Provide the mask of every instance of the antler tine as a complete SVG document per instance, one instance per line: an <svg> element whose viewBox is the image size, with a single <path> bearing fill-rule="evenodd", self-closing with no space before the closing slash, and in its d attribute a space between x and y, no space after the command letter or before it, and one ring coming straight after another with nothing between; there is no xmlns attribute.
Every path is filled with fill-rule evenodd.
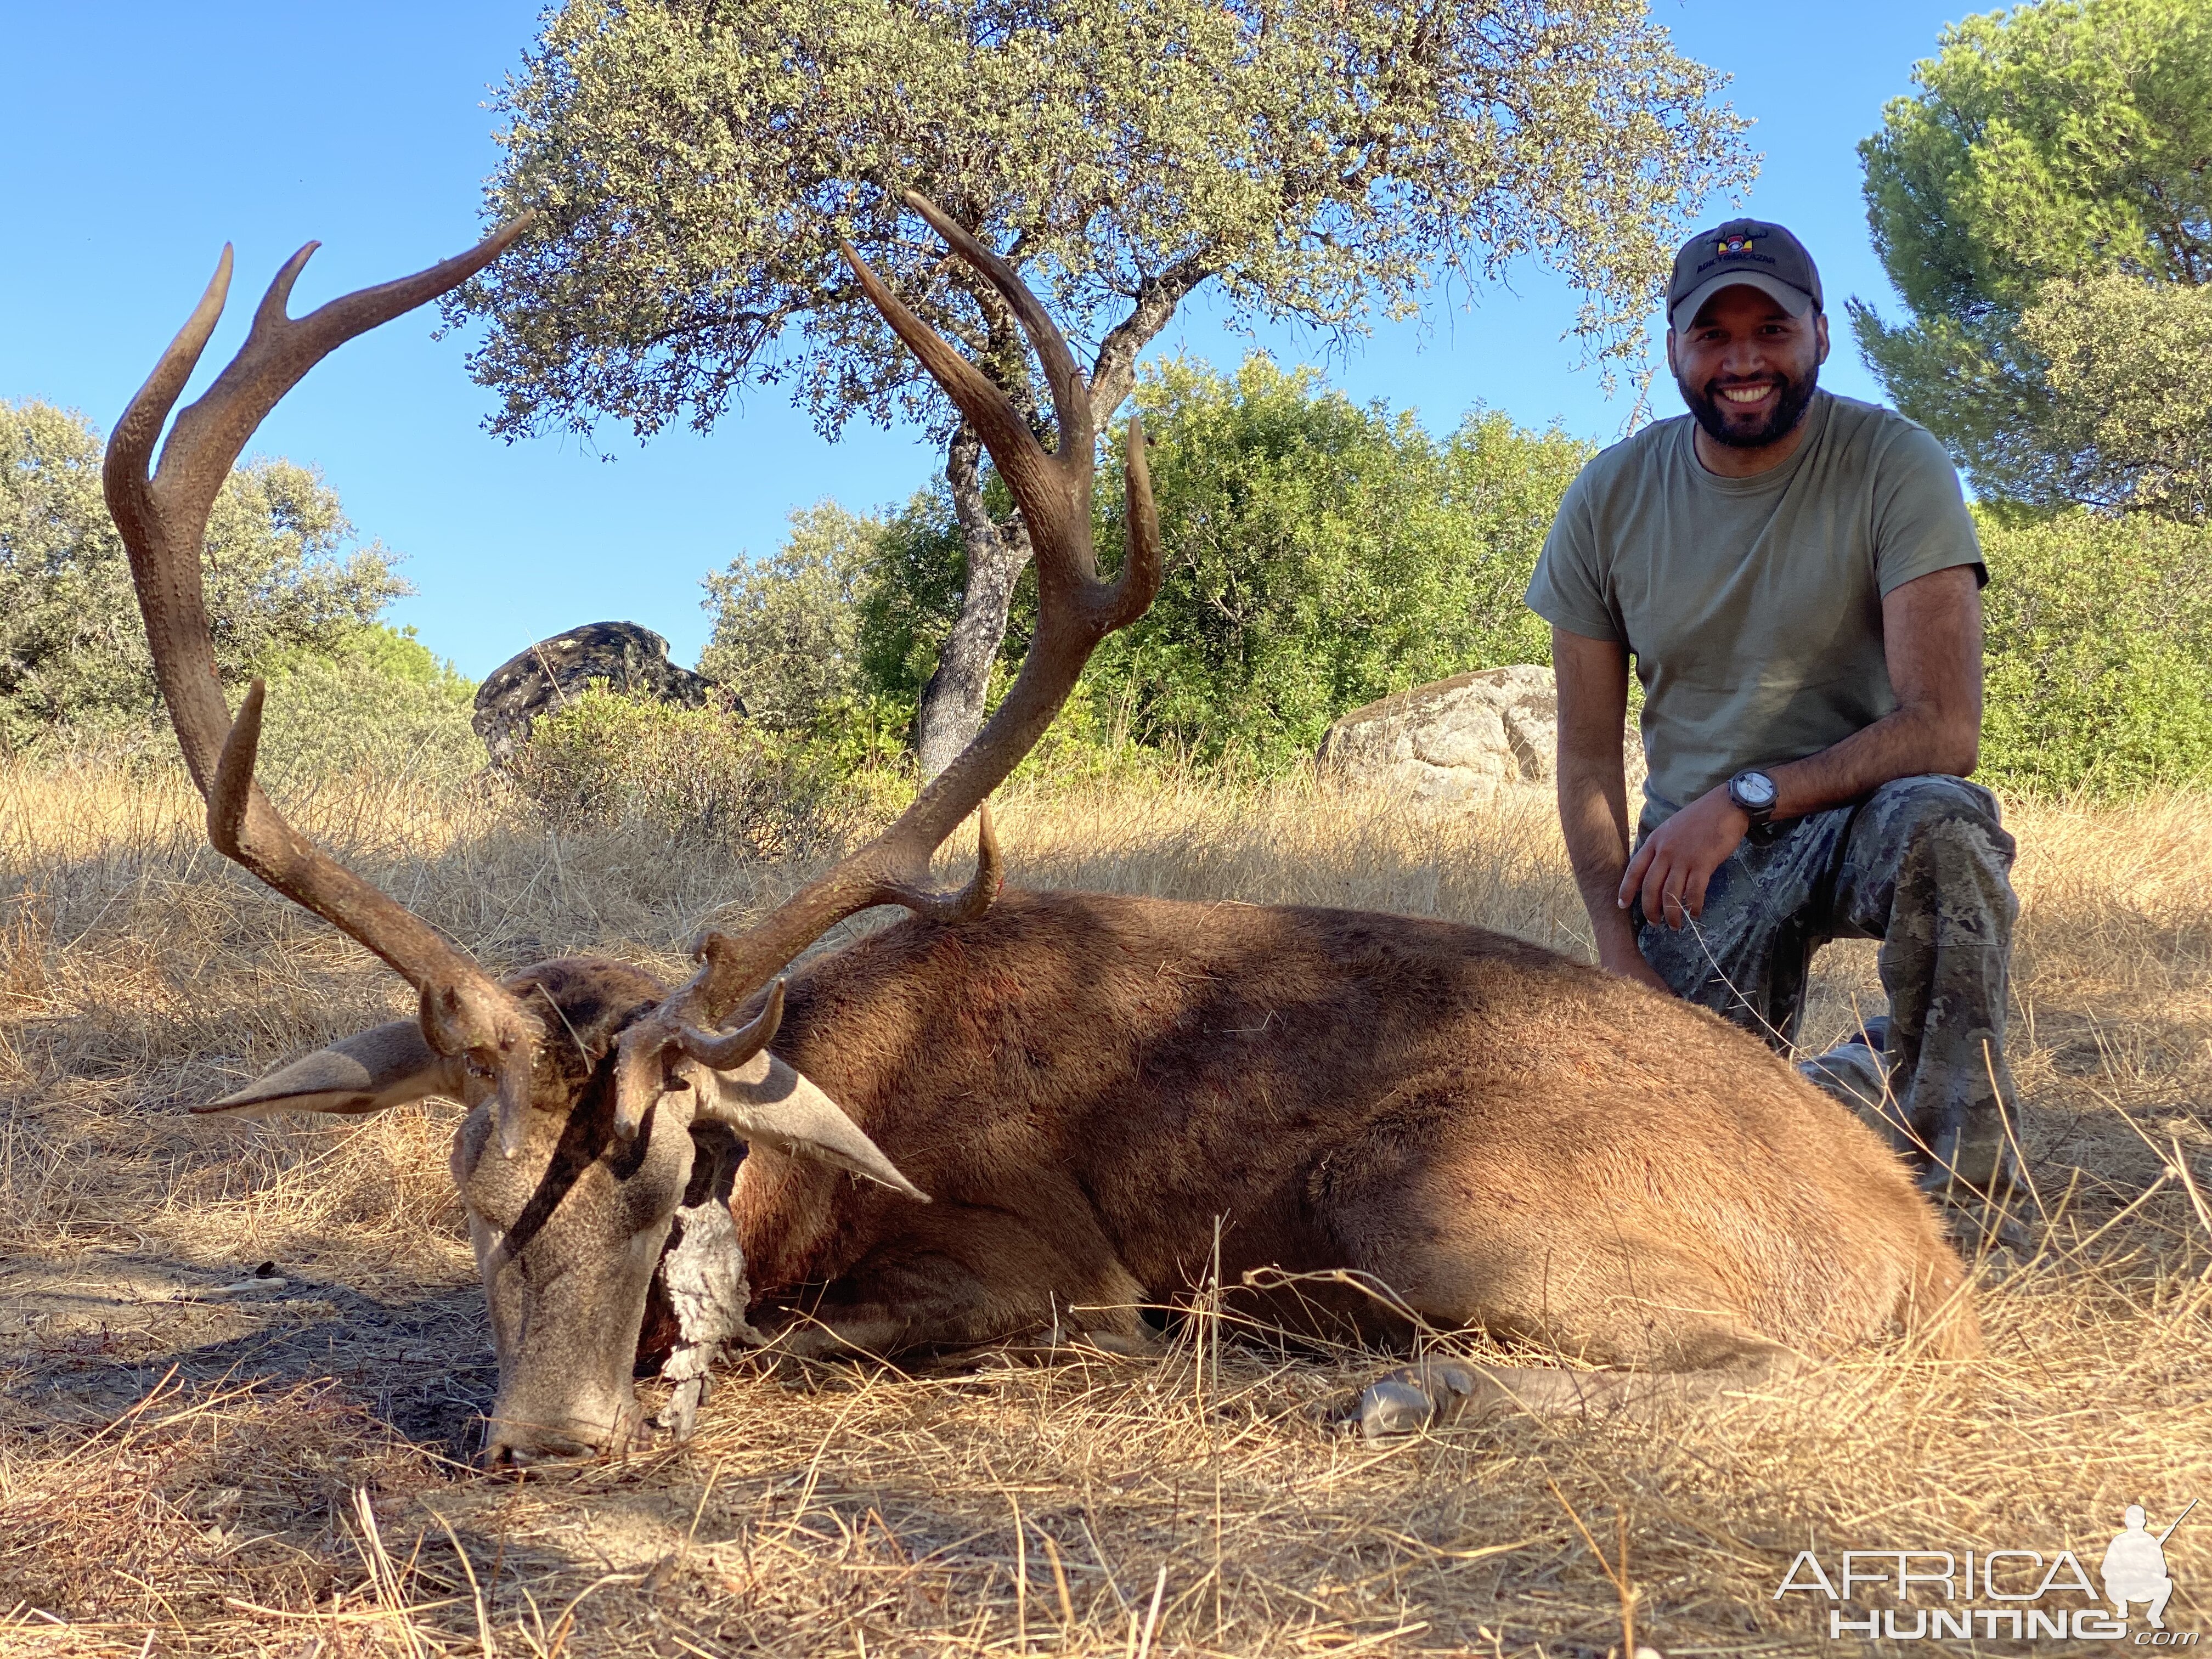
<svg viewBox="0 0 2212 1659"><path fill-rule="evenodd" d="M785 981L780 978L771 983L765 1006L760 1015L740 1029L726 1034L709 1034L689 1026L680 1027L677 1044L687 1056L715 1070L733 1070L753 1058L774 1039L781 1025L784 1010Z"/></svg>
<svg viewBox="0 0 2212 1659"><path fill-rule="evenodd" d="M1028 524L1041 570L1038 630L1014 685L981 731L887 830L741 933L708 933L698 944L699 972L621 1038L616 1125L635 1127L659 1086L666 1052L680 1048L684 1027L712 1029L837 921L874 905L896 902L927 917L951 921L980 916L999 889L1001 862L986 799L1035 744L1065 702L1098 641L1141 614L1158 591L1160 550L1140 422L1131 421L1125 474L1128 508L1127 553L1121 573L1109 584L1096 575L1089 501L1094 468L1088 404L1063 430L1058 457L1046 455L1006 394L894 296L842 239L838 243L867 295L981 435ZM1060 332L1016 274L930 209L931 220L1013 303L1044 359L1058 397L1085 396ZM927 890L927 868L937 847L979 805L982 810L976 872L962 891L945 896Z"/></svg>
<svg viewBox="0 0 2212 1659"><path fill-rule="evenodd" d="M837 244L863 290L980 435L1036 538L1041 532L1057 536L1072 522L1070 493L1065 471L1046 453L1009 396L899 300L842 236Z"/></svg>
<svg viewBox="0 0 2212 1659"><path fill-rule="evenodd" d="M1057 324L1011 267L921 192L908 189L901 198L924 218L959 256L985 276L1014 310L1037 354L1053 398L1059 438L1057 453L1065 470L1088 478L1093 467L1091 449L1096 435L1086 382Z"/></svg>
<svg viewBox="0 0 2212 1659"><path fill-rule="evenodd" d="M422 921L297 834L252 781L266 687L254 681L234 723L226 709L207 622L201 567L207 520L216 495L252 433L287 391L335 347L460 283L514 242L527 222L503 226L471 251L408 277L346 295L297 320L284 313L294 283L317 245L307 244L280 270L258 309L246 343L205 394L179 416L154 472L147 467L160 428L198 362L225 304L233 256L228 246L198 305L117 425L102 471L105 494L128 551L158 679L190 771L210 808L210 837L216 848L290 899L328 921L380 957L418 990L424 1035L441 1053L460 1055L497 1075L501 1147L510 1153L518 1146L538 1055L538 1023L494 981Z"/></svg>
<svg viewBox="0 0 2212 1659"><path fill-rule="evenodd" d="M103 465L103 489L127 547L151 634L155 619L148 599L158 600L162 637L153 638L156 671L196 782L204 793L229 720L216 685L198 566L207 515L239 454L264 416L314 363L341 343L457 285L490 261L527 228L525 218L502 226L472 250L410 276L335 299L304 319L289 319L283 310L298 275L320 244L310 241L288 259L259 304L246 343L205 394L179 414L161 453L158 471L149 472L155 441L204 349L225 305L234 255L227 244L202 300L116 426Z"/></svg>
<svg viewBox="0 0 2212 1659"><path fill-rule="evenodd" d="M1142 616L1158 593L1164 574L1164 560L1156 505L1150 480L1147 443L1140 416L1133 415L1127 425L1124 459L1125 544L1123 566L1101 602L1108 615L1103 631L1118 630Z"/></svg>

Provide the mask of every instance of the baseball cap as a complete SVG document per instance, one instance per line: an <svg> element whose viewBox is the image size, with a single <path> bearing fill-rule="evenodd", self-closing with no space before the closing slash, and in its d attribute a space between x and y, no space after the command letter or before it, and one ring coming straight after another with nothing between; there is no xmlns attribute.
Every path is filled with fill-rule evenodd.
<svg viewBox="0 0 2212 1659"><path fill-rule="evenodd" d="M1778 224L1741 217L1696 234L1682 246L1675 259L1667 301L1669 326L1684 331L1709 298L1729 286L1742 284L1761 290L1798 318L1823 308L1820 279L1812 258L1794 234Z"/></svg>

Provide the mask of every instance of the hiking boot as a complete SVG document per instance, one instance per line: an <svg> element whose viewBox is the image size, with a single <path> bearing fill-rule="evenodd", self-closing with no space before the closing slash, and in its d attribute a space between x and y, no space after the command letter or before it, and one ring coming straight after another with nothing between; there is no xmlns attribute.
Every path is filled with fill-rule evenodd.
<svg viewBox="0 0 2212 1659"><path fill-rule="evenodd" d="M1797 1068L1807 1079L1847 1107L1893 1145L1904 1146L1903 1126L1893 1118L1894 1099L1889 1089L1886 1048L1889 1024L1886 1016L1877 1016L1823 1054L1798 1061Z"/></svg>
<svg viewBox="0 0 2212 1659"><path fill-rule="evenodd" d="M1955 1188L1949 1193L1930 1193L1937 1199L1939 1216L1947 1236L1962 1254L1971 1256L1989 1253L2002 1253L2023 1259L2033 1252L2036 1233L2030 1221L2009 1203L1993 1204L1968 1190Z"/></svg>

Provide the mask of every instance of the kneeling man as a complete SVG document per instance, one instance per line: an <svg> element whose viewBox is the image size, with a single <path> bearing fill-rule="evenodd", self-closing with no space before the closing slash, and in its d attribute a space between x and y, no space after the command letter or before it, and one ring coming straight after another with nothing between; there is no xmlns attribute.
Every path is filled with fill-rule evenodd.
<svg viewBox="0 0 2212 1659"><path fill-rule="evenodd" d="M2003 1032L2014 898L2008 879L2014 848L1989 792L1965 780L1977 763L1981 695L1981 551L1952 465L1927 431L1892 411L1817 389L1830 341L1817 270L1796 239L1778 225L1739 219L1693 239L1678 256L1668 295L1668 358L1691 415L1654 423L1594 459L1569 489L1528 591L1528 604L1552 624L1559 699L1559 808L1603 967L1703 1005L1787 1051L1796 1037L1813 949L1835 937L1877 938L1888 1017L1804 1069L1814 1080L1884 1122L1931 1190L1954 1199L2002 1194L2014 1177ZM1641 722L1650 773L1632 857L1620 740L1631 658L1645 694Z"/></svg>

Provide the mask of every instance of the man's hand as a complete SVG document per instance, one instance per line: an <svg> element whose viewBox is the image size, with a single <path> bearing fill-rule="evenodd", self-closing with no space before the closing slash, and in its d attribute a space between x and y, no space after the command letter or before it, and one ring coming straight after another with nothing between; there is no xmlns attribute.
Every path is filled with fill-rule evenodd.
<svg viewBox="0 0 2212 1659"><path fill-rule="evenodd" d="M1625 926L1616 933L1609 930L1601 934L1599 943L1599 966L1608 973L1646 986L1672 998L1676 993L1650 965L1638 949L1633 928Z"/></svg>
<svg viewBox="0 0 2212 1659"><path fill-rule="evenodd" d="M1708 884L1713 872L1735 851L1750 827L1749 816L1729 799L1725 785L1718 786L1673 815L1647 839L1631 860L1616 894L1617 905L1625 911L1640 891L1644 918L1679 930L1688 919L1702 915Z"/></svg>

